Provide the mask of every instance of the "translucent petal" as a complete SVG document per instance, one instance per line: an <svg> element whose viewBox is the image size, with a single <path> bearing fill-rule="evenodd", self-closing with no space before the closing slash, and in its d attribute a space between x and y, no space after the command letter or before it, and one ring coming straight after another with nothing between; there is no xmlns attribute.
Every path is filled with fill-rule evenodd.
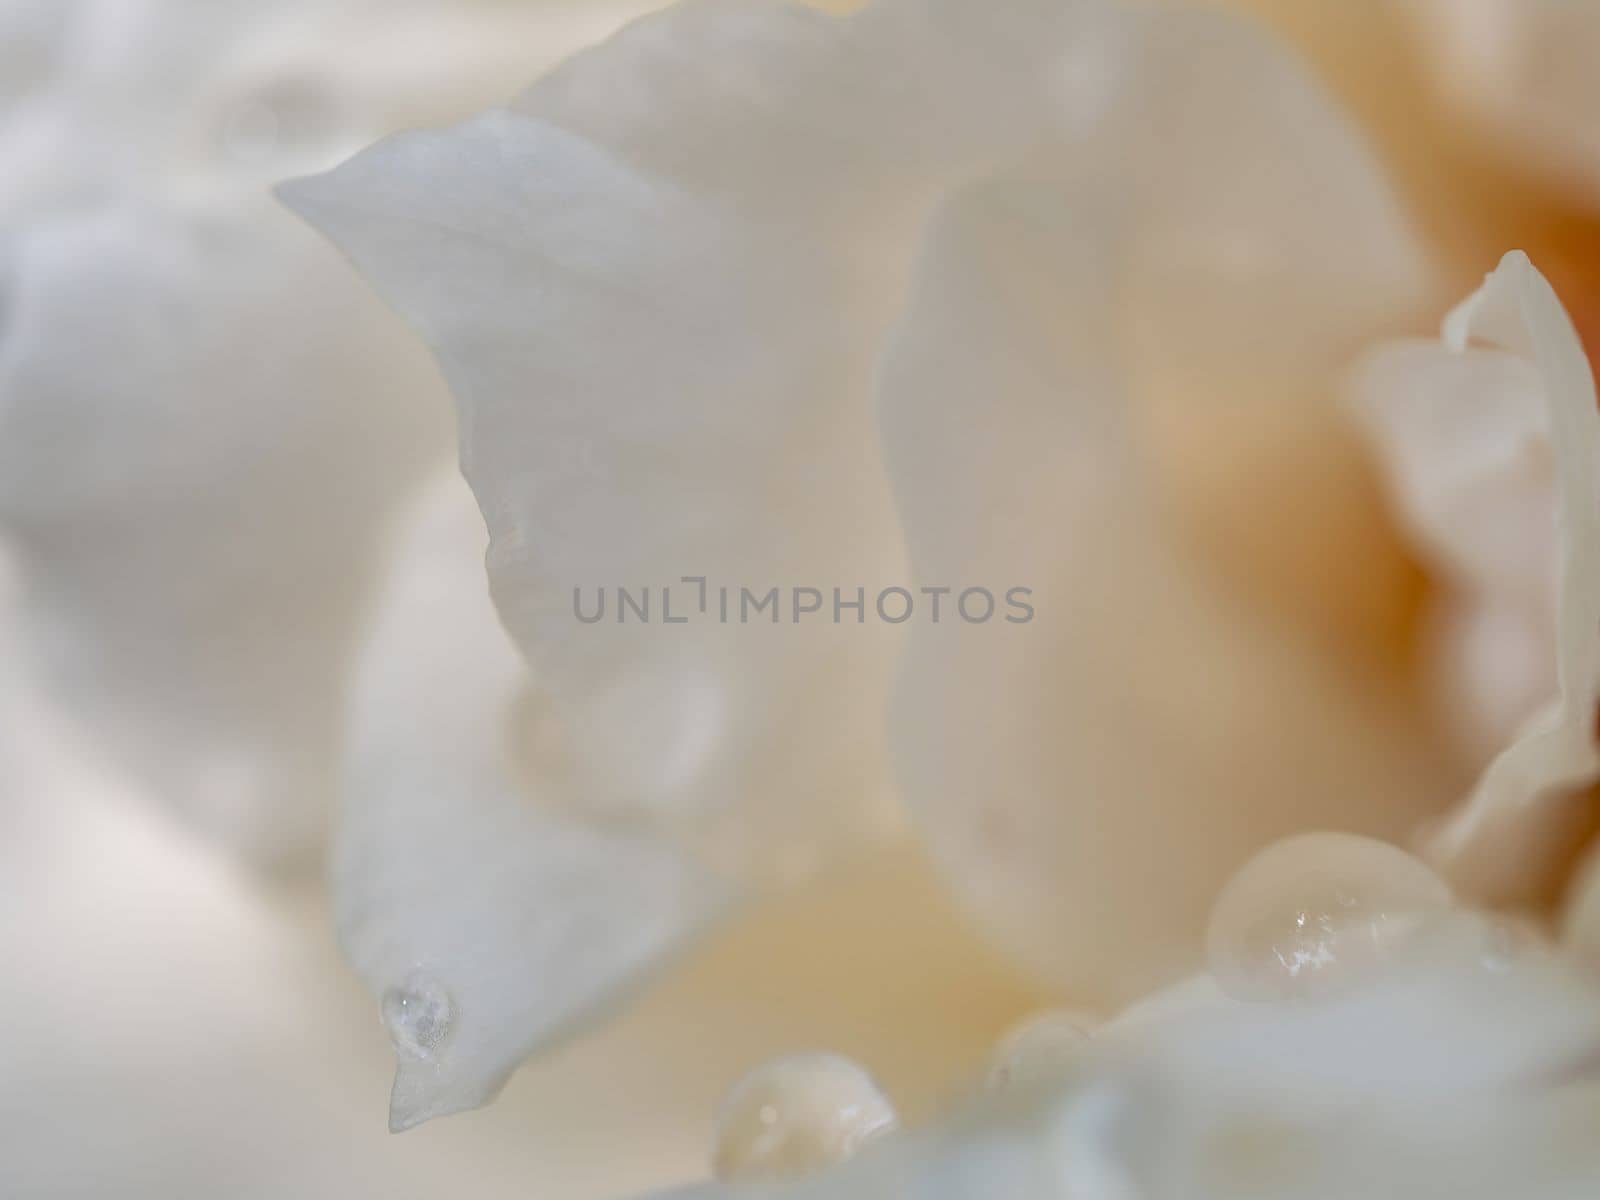
<svg viewBox="0 0 1600 1200"><path fill-rule="evenodd" d="M1168 14L1154 22L1096 141L965 189L945 203L926 241L911 303L882 370L885 443L920 583L1031 592L1032 618L1013 608L1005 621L916 626L893 722L907 797L954 882L990 930L1083 1002L1128 999L1195 965L1208 903L1231 871L1262 844L1309 826L1398 836L1443 796L1418 730L1394 695L1362 678L1348 648L1325 654L1289 604L1213 548L1283 518L1262 555L1294 600L1311 591L1356 593L1389 568L1381 533L1315 526L1316 514L1365 504L1363 486L1315 455L1256 490L1227 468L1265 430L1268 444L1345 453L1332 383L1348 349L1416 304L1424 277L1392 199L1341 119L1270 46L1227 22ZM1210 527L1181 455L1197 445L1213 458L1236 529Z"/></svg>
<svg viewBox="0 0 1600 1200"><path fill-rule="evenodd" d="M1528 900L1547 892L1549 880L1585 826L1580 794L1600 777L1600 749L1596 743L1596 715L1600 708L1600 494L1596 483L1600 462L1600 424L1591 369L1571 323L1550 286L1521 252L1510 252L1479 290L1452 312L1444 324L1443 341L1452 352L1466 352L1470 340L1479 340L1521 357L1537 370L1553 451L1559 515L1557 526L1559 582L1555 628L1557 695L1538 712L1491 763L1464 804L1429 840L1429 853L1454 884L1470 894L1499 901Z"/></svg>
<svg viewBox="0 0 1600 1200"><path fill-rule="evenodd" d="M582 1022L713 918L728 895L716 879L671 846L574 818L544 804L539 722L526 707L527 669L494 613L482 572L483 522L464 483L452 476L431 488L417 510L383 600L356 686L347 793L341 808L334 878L337 917L343 949L382 1007L399 1059L389 1122L397 1130L492 1100L514 1067L536 1047Z"/></svg>
<svg viewBox="0 0 1600 1200"><path fill-rule="evenodd" d="M1347 382L1350 400L1384 463L1393 507L1440 584L1433 615L1432 669L1442 705L1476 764L1486 763L1555 692L1554 620L1557 573L1554 467L1540 373L1527 358L1478 346L1455 352L1433 340L1383 342L1364 355Z"/></svg>
<svg viewBox="0 0 1600 1200"><path fill-rule="evenodd" d="M1352 374L1351 393L1385 461L1399 514L1439 568L1458 582L1534 608L1554 605L1554 477L1541 375L1531 361L1503 351L1474 347L1454 352L1434 341L1386 342L1366 355Z"/></svg>
<svg viewBox="0 0 1600 1200"><path fill-rule="evenodd" d="M1555 691L1554 623L1549 609L1530 610L1526 605L1491 598L1442 592L1434 599L1433 625L1424 640L1424 652L1437 689L1440 707L1463 750L1478 767L1488 763L1549 700Z"/></svg>
<svg viewBox="0 0 1600 1200"><path fill-rule="evenodd" d="M0 8L0 122L10 116L10 106L44 82L55 64L58 51L65 37L68 16L75 5L69 0L8 0Z"/></svg>
<svg viewBox="0 0 1600 1200"><path fill-rule="evenodd" d="M927 207L940 186L1034 140L1062 114L1047 98L1061 48L1114 27L1099 7L1024 3L997 30L977 5L895 0L848 21L771 3L696 3L639 23L560 70L516 102L450 130L393 137L329 175L285 188L288 202L332 236L433 345L462 408L463 461L490 529L489 572L498 608L539 681L532 705L547 717L537 792L542 810L640 837L640 853L679 846L729 880L790 881L894 823L881 714L899 629L866 613L880 587L905 582L901 541L876 444L871 377ZM445 1010L427 975L408 988L398 961L386 976L406 1042L429 1040ZM353 833L346 845L398 879L414 866L389 844L361 847ZM815 617L794 612L805 588L825 607ZM603 589L609 603L602 622L587 621ZM1060 107L1080 117L1089 87Z"/></svg>
<svg viewBox="0 0 1600 1200"><path fill-rule="evenodd" d="M398 6L385 0L299 0L299 7L265 21L231 49L179 117L186 123L174 134L174 144L194 161L260 177L264 185L292 175L329 168L386 131L456 121L489 103L500 102L549 64L602 36L660 0L591 0L575 5L528 0L508 4L490 0L425 0Z"/></svg>
<svg viewBox="0 0 1600 1200"><path fill-rule="evenodd" d="M214 171L256 177L264 184L297 172L324 168L392 129L453 119L507 96L536 71L650 5L648 0L593 0L582 5L484 0L284 0L267 8L246 0L214 0L201 6L164 0L54 0L36 5L9 0L0 17L4 48L22 62L0 74L0 121L9 115L4 102L13 89L21 101L16 114L29 121L64 122L69 131L46 149L54 179L11 178L2 208L13 210L38 183L61 185L60 174L74 167L91 176L164 178ZM18 144L0 132L0 158L14 169Z"/></svg>
<svg viewBox="0 0 1600 1200"><path fill-rule="evenodd" d="M870 379L927 202L940 183L1032 138L1055 114L1036 100L1067 30L1107 24L1098 11L1029 2L987 34L970 5L899 0L847 20L771 3L692 3L637 23L500 110L446 131L391 138L328 176L288 187L288 201L333 238L433 344L462 409L463 463L491 529L489 564L496 604L554 700L574 762L571 802L639 823L689 831L716 861L760 876L793 876L891 820L880 716L898 629L849 605L903 579L901 542L878 455ZM655 603L648 623L621 610L621 588ZM604 620L586 626L576 610L593 611L602 588L611 598ZM996 42L993 62L960 40L975 32ZM747 607L778 588L778 612ZM1017 121L1019 95L1034 99L1033 116Z"/></svg>

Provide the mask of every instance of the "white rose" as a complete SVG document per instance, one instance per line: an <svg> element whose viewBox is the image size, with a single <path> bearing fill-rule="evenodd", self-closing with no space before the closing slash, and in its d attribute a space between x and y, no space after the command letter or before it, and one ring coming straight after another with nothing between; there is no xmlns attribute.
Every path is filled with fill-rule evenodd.
<svg viewBox="0 0 1600 1200"><path fill-rule="evenodd" d="M817 870L908 814L986 930L1080 1002L1118 1002L1191 968L1211 898L1236 866L1267 841L1313 826L1401 837L1455 794L1396 655L1415 586L1386 530L1339 400L1340 371L1364 342L1423 309L1430 282L1385 185L1340 117L1270 43L1220 15L1074 6L888 0L847 19L762 3L690 3L644 21L566 65L511 104L448 130L396 136L285 198L329 234L430 341L461 407L464 467L489 526L488 573L501 617L533 669L529 704L466 585L404 619L369 662L369 713L411 684L413 715L367 718L335 879L346 951L387 1006L402 1058L391 1117L398 1127L490 1098L518 1060L698 931L730 900ZM1025 589L1031 620L968 620L952 608L965 588ZM652 590L655 619L579 619L600 589ZM722 622L719 604L778 585L782 623ZM575 874L547 850L571 837L597 865ZM866 611L809 612L863 588ZM922 588L953 588L937 625Z"/></svg>

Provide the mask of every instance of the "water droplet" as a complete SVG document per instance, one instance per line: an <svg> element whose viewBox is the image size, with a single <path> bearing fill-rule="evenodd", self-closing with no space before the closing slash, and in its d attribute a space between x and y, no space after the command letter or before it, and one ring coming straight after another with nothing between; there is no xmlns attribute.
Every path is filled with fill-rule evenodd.
<svg viewBox="0 0 1600 1200"><path fill-rule="evenodd" d="M381 1002L382 1019L397 1052L402 1058L415 1060L426 1059L450 1034L454 1015L450 994L436 980L424 975L412 975L402 987L392 987L384 992Z"/></svg>
<svg viewBox="0 0 1600 1200"><path fill-rule="evenodd" d="M1241 1000L1305 999L1329 993L1367 969L1391 957L1428 917L1451 907L1449 887L1424 863L1392 844L1355 835L1322 833L1287 838L1258 853L1226 884L1212 911L1207 936L1209 966L1225 994Z"/></svg>
<svg viewBox="0 0 1600 1200"><path fill-rule="evenodd" d="M1079 1058L1093 1022L1081 1014L1064 1011L1049 1011L1027 1019L1011 1029L1000 1041L991 1055L987 1081L990 1088L1029 1087L1063 1077L1070 1065Z"/></svg>
<svg viewBox="0 0 1600 1200"><path fill-rule="evenodd" d="M720 1180L742 1182L779 1179L803 1174L847 1159L867 1142L893 1130L898 1122L892 1107L871 1077L859 1066L840 1056L820 1053L789 1056L770 1062L749 1073L726 1094L718 1113L713 1159L714 1171Z"/></svg>

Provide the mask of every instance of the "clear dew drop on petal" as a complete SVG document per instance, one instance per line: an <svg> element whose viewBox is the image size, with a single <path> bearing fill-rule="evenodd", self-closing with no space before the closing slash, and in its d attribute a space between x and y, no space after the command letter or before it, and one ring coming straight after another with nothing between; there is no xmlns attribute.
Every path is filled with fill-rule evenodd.
<svg viewBox="0 0 1600 1200"><path fill-rule="evenodd" d="M870 1075L856 1063L835 1054L811 1053L782 1057L753 1070L728 1091L718 1111L712 1165L720 1181L743 1182L789 1178L845 1161L868 1142L894 1130L898 1123L893 1107Z"/></svg>
<svg viewBox="0 0 1600 1200"><path fill-rule="evenodd" d="M387 988L381 999L381 1014L383 1023L399 1056L409 1061L429 1058L450 1034L455 1016L454 1006L449 993L438 981L428 975L412 975L403 986Z"/></svg>
<svg viewBox="0 0 1600 1200"><path fill-rule="evenodd" d="M1259 1001L1310 999L1336 991L1402 951L1421 923L1452 906L1450 888L1425 863L1387 842L1349 834L1317 833L1292 837L1269 846L1246 863L1226 885L1213 907L1207 934L1208 964L1222 990L1234 999Z"/></svg>
<svg viewBox="0 0 1600 1200"><path fill-rule="evenodd" d="M1041 1085L1061 1076L1080 1055L1094 1022L1083 1014L1062 1010L1050 1010L1026 1019L1015 1026L1003 1036L990 1056L986 1086L993 1089Z"/></svg>

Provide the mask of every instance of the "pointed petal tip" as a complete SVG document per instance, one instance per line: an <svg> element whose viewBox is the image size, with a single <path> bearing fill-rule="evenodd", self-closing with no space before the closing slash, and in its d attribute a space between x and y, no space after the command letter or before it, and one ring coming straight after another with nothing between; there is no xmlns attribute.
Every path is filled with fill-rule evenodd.
<svg viewBox="0 0 1600 1200"><path fill-rule="evenodd" d="M330 181L344 168L342 164L328 171L286 179L274 185L271 189L274 198L294 215L326 235L325 215L328 209L327 197Z"/></svg>
<svg viewBox="0 0 1600 1200"><path fill-rule="evenodd" d="M310 176L298 176L284 180L272 186L270 190L278 202L297 214L302 216L306 189L306 185L321 177L319 174Z"/></svg>
<svg viewBox="0 0 1600 1200"><path fill-rule="evenodd" d="M389 1104L388 1129L391 1134L403 1133L434 1120L473 1110L485 1106L495 1099L504 1086L505 1078L485 1082L462 1079L451 1072L448 1065L406 1061L402 1059L397 1064Z"/></svg>

